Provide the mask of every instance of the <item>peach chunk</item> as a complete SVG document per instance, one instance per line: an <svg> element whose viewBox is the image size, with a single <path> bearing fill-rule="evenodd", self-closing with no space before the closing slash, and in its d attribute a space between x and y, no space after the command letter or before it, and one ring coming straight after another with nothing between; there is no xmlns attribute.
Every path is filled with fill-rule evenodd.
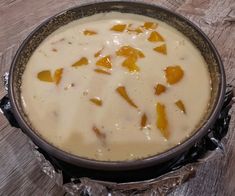
<svg viewBox="0 0 235 196"><path fill-rule="evenodd" d="M175 105L184 113L186 113L186 110L184 105L182 101L180 100L179 100L175 102Z"/></svg>
<svg viewBox="0 0 235 196"><path fill-rule="evenodd" d="M94 97L96 98L91 98L90 101L95 104L99 106L102 106L103 102L102 101L99 97Z"/></svg>
<svg viewBox="0 0 235 196"><path fill-rule="evenodd" d="M49 70L45 70L43 71L42 71L37 74L37 78L42 81L47 82L53 82L53 78L51 74L51 71Z"/></svg>
<svg viewBox="0 0 235 196"><path fill-rule="evenodd" d="M132 56L137 58L141 58L145 57L145 56L142 51L141 51L130 46L122 46L117 52L116 50L116 55L119 56L128 57Z"/></svg>
<svg viewBox="0 0 235 196"><path fill-rule="evenodd" d="M158 32L154 31L150 34L150 35L148 39L150 42L154 42L165 41L164 39Z"/></svg>
<svg viewBox="0 0 235 196"><path fill-rule="evenodd" d="M170 84L174 84L180 81L183 77L184 76L184 72L179 65L175 65L177 66L169 66L164 70L165 72L165 76L167 80L168 83Z"/></svg>
<svg viewBox="0 0 235 196"><path fill-rule="evenodd" d="M166 44L163 44L159 46L154 48L154 51L161 53L166 55L167 53Z"/></svg>
<svg viewBox="0 0 235 196"><path fill-rule="evenodd" d="M129 57L127 58L123 61L122 66L127 68L129 71L130 72L139 72L139 68L137 64L136 63L137 59L134 57Z"/></svg>
<svg viewBox="0 0 235 196"><path fill-rule="evenodd" d="M138 27L133 29L129 28L127 30L130 34L131 32L139 34L144 32L143 31L141 28L142 27Z"/></svg>
<svg viewBox="0 0 235 196"><path fill-rule="evenodd" d="M157 25L156 23L150 22L145 22L143 26L145 29L150 30L156 29Z"/></svg>
<svg viewBox="0 0 235 196"><path fill-rule="evenodd" d="M157 128L158 128L163 136L167 139L169 139L170 133L168 129L168 123L166 114L165 109L165 105L160 103L157 103L156 107L157 119L156 124Z"/></svg>
<svg viewBox="0 0 235 196"><path fill-rule="evenodd" d="M111 57L110 55L103 57L99 59L96 63L97 66L102 66L106 68L110 68L108 69L112 68Z"/></svg>
<svg viewBox="0 0 235 196"><path fill-rule="evenodd" d="M93 131L97 137L98 138L102 141L101 142L105 144L106 134L100 131L100 129L99 129L95 126L94 125L92 129Z"/></svg>
<svg viewBox="0 0 235 196"><path fill-rule="evenodd" d="M166 91L166 87L165 86L161 84L157 84L155 88L155 93L156 95L160 95L162 93Z"/></svg>
<svg viewBox="0 0 235 196"><path fill-rule="evenodd" d="M97 32L90 30L84 30L83 33L84 35L89 36L97 34Z"/></svg>
<svg viewBox="0 0 235 196"><path fill-rule="evenodd" d="M138 108L136 104L130 99L126 91L126 88L123 86L121 86L116 89L116 90L120 96L124 98L130 105L136 108Z"/></svg>
<svg viewBox="0 0 235 196"><path fill-rule="evenodd" d="M94 71L101 74L111 75L111 73L101 69L95 69Z"/></svg>
<svg viewBox="0 0 235 196"><path fill-rule="evenodd" d="M110 30L118 32L123 32L125 29L127 25L125 24L116 24L118 25L114 25Z"/></svg>
<svg viewBox="0 0 235 196"><path fill-rule="evenodd" d="M63 72L63 68L58 68L60 69L56 69L54 75L54 80L57 86L60 82L62 77Z"/></svg>
<svg viewBox="0 0 235 196"><path fill-rule="evenodd" d="M94 57L99 57L100 56L103 49L104 48L101 49L94 54Z"/></svg>
<svg viewBox="0 0 235 196"><path fill-rule="evenodd" d="M147 117L145 113L144 113L141 118L141 124L140 122L141 128L144 128L146 126L147 122Z"/></svg>
<svg viewBox="0 0 235 196"><path fill-rule="evenodd" d="M72 66L72 67L76 67L76 68L83 65L87 65L88 63L88 59L85 57L80 58L77 62L75 62Z"/></svg>

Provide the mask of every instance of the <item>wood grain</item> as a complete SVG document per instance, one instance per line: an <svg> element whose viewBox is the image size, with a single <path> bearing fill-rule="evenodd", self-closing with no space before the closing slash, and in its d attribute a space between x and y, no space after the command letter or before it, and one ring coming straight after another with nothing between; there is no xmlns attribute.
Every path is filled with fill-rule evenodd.
<svg viewBox="0 0 235 196"><path fill-rule="evenodd" d="M42 196L46 195L55 196L59 196L64 194L63 190L59 187L47 176L42 172L30 149L27 138L21 131L10 126L4 116L0 115L0 195L33 195ZM235 87L235 49L234 45L235 41L235 7L234 0L145 0L145 2L154 3L175 11L183 15L188 18L200 27L209 37L213 42L221 55L226 70L227 82ZM11 61L19 45L29 32L44 20L50 16L62 10L73 6L96 1L74 0L0 0L0 76L9 69ZM225 156L201 166L195 178L174 190L170 195L175 196L187 195L188 196L206 196L210 195L225 196L235 195L235 135L234 131L235 127L235 105L231 110L232 116L229 133L225 141L226 151ZM0 81L0 98L5 94L2 81Z"/></svg>

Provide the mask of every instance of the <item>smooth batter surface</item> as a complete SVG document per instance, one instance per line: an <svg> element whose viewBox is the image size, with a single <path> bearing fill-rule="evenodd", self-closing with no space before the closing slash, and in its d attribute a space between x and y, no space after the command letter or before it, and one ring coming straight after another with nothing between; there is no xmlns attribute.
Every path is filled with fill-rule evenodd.
<svg viewBox="0 0 235 196"><path fill-rule="evenodd" d="M192 133L206 111L210 96L210 79L206 64L200 53L186 37L176 30L163 22L139 15L114 13L96 15L72 22L59 29L49 36L35 51L27 64L22 83L22 100L25 111L35 129L45 140L61 149L76 155L101 160L129 160L153 155L164 151L180 143ZM145 31L141 34L109 31L112 26L119 23L140 26L146 21L150 21L159 24L155 30L164 37L167 48L167 56L152 50L163 42L151 42L147 40L152 30ZM137 60L140 72L130 72L121 65L124 58L115 55L116 51L125 44L142 51L146 57ZM170 134L169 140L164 137L156 125L156 102L164 103L168 122L168 127ZM164 72L166 66L180 65L184 72L182 80L173 85L167 84ZM112 75L100 74L93 70L99 67L95 64L99 58L95 58L94 54L102 48L101 58L111 54L112 69L107 69ZM57 68L63 68L63 73L59 84L39 80L36 75L43 70L49 70L53 73ZM139 108L134 108L114 90L119 86L125 86L127 93ZM154 92L154 88L157 83L165 84L167 91L158 96ZM77 68L70 66L83 57L87 57L89 64ZM179 99L183 101L186 110L185 114L176 107L175 102ZM144 112L147 117L147 125L142 129L139 123ZM98 106L89 100L98 96L103 102L103 106ZM94 125L106 136L101 140L94 131ZM91 36L84 35L84 31L89 29L98 33Z"/></svg>

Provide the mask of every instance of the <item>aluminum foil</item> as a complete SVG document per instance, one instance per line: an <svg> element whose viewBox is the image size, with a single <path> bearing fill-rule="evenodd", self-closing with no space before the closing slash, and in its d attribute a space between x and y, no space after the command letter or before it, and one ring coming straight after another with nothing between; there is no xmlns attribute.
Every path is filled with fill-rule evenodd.
<svg viewBox="0 0 235 196"><path fill-rule="evenodd" d="M206 162L223 157L226 154L224 145L225 143L225 137L227 134L231 116L229 112L233 103L235 101L233 95L233 87L228 85L226 89L226 95L224 100L224 104L219 116L214 125L208 132L209 133L178 159L169 169L166 173L160 176L156 176L156 178L143 181L123 183L117 183L105 181L99 181L84 177L80 178L70 178L69 183L63 184L64 175L62 171L52 165L54 164L48 160L48 156L41 151L33 142L30 142L31 148L43 172L47 175L66 191L66 195L82 195L91 196L95 195L110 196L120 196L133 195L137 196L154 195L166 195L176 187L187 181L191 178L195 176L198 167ZM12 115L9 99L8 99L7 95L1 99L0 106L2 112L8 119L12 126L18 127L17 123ZM4 76L5 89L8 90L8 72Z"/></svg>
<svg viewBox="0 0 235 196"><path fill-rule="evenodd" d="M8 86L9 76L9 72L5 72L3 76L3 82L5 90L8 92Z"/></svg>
<svg viewBox="0 0 235 196"><path fill-rule="evenodd" d="M61 171L56 171L52 164L45 158L43 154L38 151L38 147L30 141L30 145L34 154L37 159L42 170L47 175L60 186L62 186L65 191L67 195L74 195L72 196L80 195L95 196L99 195L106 196L120 196L133 195L137 196L148 195L165 195L170 192L173 188L178 186L191 178L195 176L196 171L198 167L205 160L201 160L198 162L187 164L178 169L175 170L153 179L137 182L121 183L117 183L104 181L92 180L93 179L83 177L78 179L72 178L70 183L63 184L63 175ZM223 152L221 149L216 149L216 154ZM215 158L215 154L212 156Z"/></svg>
<svg viewBox="0 0 235 196"><path fill-rule="evenodd" d="M229 122L231 117L229 111L234 101L232 86L227 86L227 90L223 107L219 116L213 127L209 130L208 134L200 141L196 144L171 167L168 172L153 179L138 182L118 183L94 180L92 179L83 177L78 179L71 178L69 183L63 184L63 175L60 170L56 170L50 162L38 151L38 147L31 142L31 145L36 158L37 158L43 171L52 179L65 190L67 195L84 195L91 196L95 195L119 196L133 195L137 196L154 195L165 195L171 192L175 188L195 176L198 167L206 162L213 161L214 159L218 159L225 156L225 137L228 131Z"/></svg>
<svg viewBox="0 0 235 196"><path fill-rule="evenodd" d="M224 155L224 149L218 146L215 150L207 153L206 156L193 163L188 163L161 176L148 180L138 182L118 183L103 181L94 180L92 179L83 177L78 179L72 178L70 183L63 184L63 175L61 171L56 172L54 167L52 165L42 154L38 152L37 147L31 142L31 146L35 155L39 162L42 170L45 173L59 185L63 187L67 195L74 195L72 196L80 195L95 196L99 195L106 196L130 196L134 195L136 196L155 195L159 195L163 196L167 194L176 187L187 181L191 178L195 176L198 167L205 162L207 162L218 158Z"/></svg>

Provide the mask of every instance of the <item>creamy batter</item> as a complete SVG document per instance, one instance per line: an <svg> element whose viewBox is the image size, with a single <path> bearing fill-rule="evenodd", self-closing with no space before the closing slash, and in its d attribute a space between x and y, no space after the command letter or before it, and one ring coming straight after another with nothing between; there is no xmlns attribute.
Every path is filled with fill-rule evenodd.
<svg viewBox="0 0 235 196"><path fill-rule="evenodd" d="M70 23L58 29L44 40L35 51L28 62L22 80L22 101L25 112L35 129L46 141L63 150L78 156L99 160L125 160L136 159L160 153L180 143L190 136L206 112L211 92L210 78L206 63L198 50L183 34L163 22L143 16L111 12L94 15ZM129 57L116 53L124 46L131 47L141 52L144 56L132 56L138 69L132 70L122 64ZM173 84L169 83L166 77L166 67L178 65L184 73L180 80ZM157 123L160 115L156 110L157 102L164 106L168 134L164 134L164 125L161 131ZM156 93L156 84L162 84L165 88L164 92ZM150 39L151 32L157 32L163 39ZM165 53L153 49L166 44ZM129 100L120 93L120 87L124 88ZM176 105L177 99L183 103L184 110ZM148 26L146 22L153 25Z"/></svg>

